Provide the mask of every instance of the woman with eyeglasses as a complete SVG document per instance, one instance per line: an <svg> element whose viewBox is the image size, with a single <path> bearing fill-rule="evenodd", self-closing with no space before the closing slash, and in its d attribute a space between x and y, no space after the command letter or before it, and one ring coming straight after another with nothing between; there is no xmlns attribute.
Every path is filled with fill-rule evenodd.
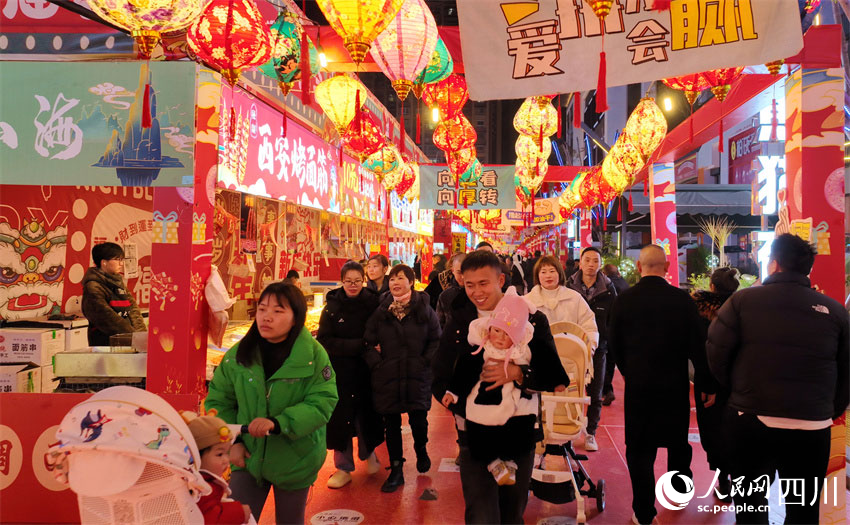
<svg viewBox="0 0 850 525"><path fill-rule="evenodd" d="M326 305L320 318L317 339L329 354L333 368L336 372L339 401L327 427L327 448L334 451L334 464L337 469L327 482L328 487L335 489L342 488L352 480L351 473L355 470L352 437L358 437L357 456L362 461L366 461L368 474L376 474L381 466L374 451L383 441L383 419L374 411L369 369L362 357L365 349L363 337L367 321L378 306L379 298L377 291L364 287L365 275L362 265L349 259L341 268L342 286L327 293Z"/></svg>
<svg viewBox="0 0 850 525"><path fill-rule="evenodd" d="M124 251L120 245L110 242L104 242L93 247L92 254L94 265L86 271L82 281L83 292L81 305L83 314L90 324L87 330L89 346L109 346L111 335L135 332L143 332L147 330L140 311L123 278Z"/></svg>

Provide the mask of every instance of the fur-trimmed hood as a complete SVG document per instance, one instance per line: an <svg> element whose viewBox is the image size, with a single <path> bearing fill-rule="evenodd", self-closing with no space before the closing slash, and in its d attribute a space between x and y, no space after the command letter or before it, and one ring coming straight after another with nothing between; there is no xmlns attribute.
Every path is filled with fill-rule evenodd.
<svg viewBox="0 0 850 525"><path fill-rule="evenodd" d="M705 290L696 290L691 294L696 303L700 315L709 321L713 321L717 316L718 311L732 294L713 292Z"/></svg>

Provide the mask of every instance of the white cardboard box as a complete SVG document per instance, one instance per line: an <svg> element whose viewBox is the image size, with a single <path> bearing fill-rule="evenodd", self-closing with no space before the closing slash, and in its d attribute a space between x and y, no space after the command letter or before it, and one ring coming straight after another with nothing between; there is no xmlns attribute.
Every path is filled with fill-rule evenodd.
<svg viewBox="0 0 850 525"><path fill-rule="evenodd" d="M65 350L65 329L25 328L7 328L0 330L0 363L32 363L39 366L51 364L53 355Z"/></svg>
<svg viewBox="0 0 850 525"><path fill-rule="evenodd" d="M64 351L70 351L88 347L87 327L77 327L75 328L65 329L65 342Z"/></svg>
<svg viewBox="0 0 850 525"><path fill-rule="evenodd" d="M5 393L41 392L41 368L26 364L10 364L8 365L0 365L0 392Z"/></svg>
<svg viewBox="0 0 850 525"><path fill-rule="evenodd" d="M41 367L41 393L52 393L58 387L59 383L58 381L53 381L56 377L54 373L54 369L52 364Z"/></svg>

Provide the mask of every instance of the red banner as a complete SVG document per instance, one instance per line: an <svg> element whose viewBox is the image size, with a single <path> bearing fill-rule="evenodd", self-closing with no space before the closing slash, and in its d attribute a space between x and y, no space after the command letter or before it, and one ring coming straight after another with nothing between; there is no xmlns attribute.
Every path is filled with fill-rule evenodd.
<svg viewBox="0 0 850 525"><path fill-rule="evenodd" d="M290 119L286 119L282 113L240 89L223 89L221 100L219 143L218 186L260 196L292 202L326 211L339 213L339 149L330 145Z"/></svg>
<svg viewBox="0 0 850 525"><path fill-rule="evenodd" d="M672 163L652 165L650 171L650 198L652 242L663 248L670 266L665 277L671 285L678 287L679 285L677 228L675 184L674 179L674 167Z"/></svg>

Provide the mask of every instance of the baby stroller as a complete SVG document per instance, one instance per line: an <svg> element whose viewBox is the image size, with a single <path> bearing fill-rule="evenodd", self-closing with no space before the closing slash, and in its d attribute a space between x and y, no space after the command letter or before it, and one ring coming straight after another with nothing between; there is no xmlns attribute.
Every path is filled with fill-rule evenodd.
<svg viewBox="0 0 850 525"><path fill-rule="evenodd" d="M601 479L594 483L581 463L589 458L585 455L576 453L571 443L584 432L587 421L585 413L590 401L585 389L592 375L592 352L587 336L581 327L574 323L562 322L550 326L562 364L570 379L570 385L566 391L558 393L541 393L541 417L544 439L538 447L539 457L533 470L530 488L536 497L554 504L562 504L577 500L577 523L586 523L585 497L595 498L598 513L605 509L605 481ZM546 465L546 456L559 456L563 458L567 470L554 470L555 462L551 461Z"/></svg>
<svg viewBox="0 0 850 525"><path fill-rule="evenodd" d="M157 395L140 389L124 386L117 386L100 391L71 409L64 417L57 432L60 444L50 449L47 460L53 464L56 477L68 483L78 497L81 522L87 524L204 524L204 519L196 503L201 494L209 494L211 489L199 473L200 455L188 426L174 408Z"/></svg>

